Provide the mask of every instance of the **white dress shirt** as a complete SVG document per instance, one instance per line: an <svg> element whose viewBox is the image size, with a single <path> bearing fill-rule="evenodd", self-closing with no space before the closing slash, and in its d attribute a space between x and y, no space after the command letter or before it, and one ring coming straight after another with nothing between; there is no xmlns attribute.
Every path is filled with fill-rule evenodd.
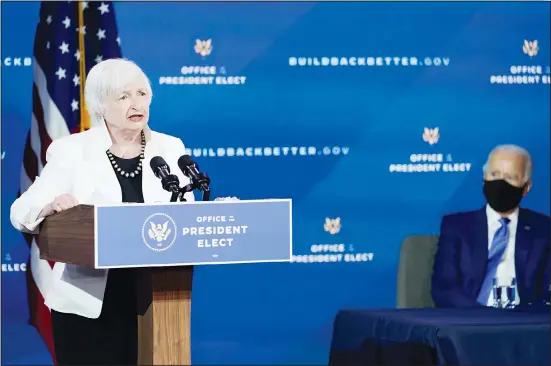
<svg viewBox="0 0 551 366"><path fill-rule="evenodd" d="M508 217L510 221L508 225L509 233L509 237L506 249L501 261L498 265L496 276L497 278L498 285L507 286L511 284L512 279L516 280L515 257L515 243L519 211L518 209L506 217ZM488 227L488 248L490 249L496 232L501 226L500 219L503 217L488 205L486 205L486 211ZM515 288L515 299L513 303L517 306L520 302L518 288ZM491 292L487 302L487 306L492 306L495 303ZM502 291L502 299L506 301L506 291L504 287Z"/></svg>

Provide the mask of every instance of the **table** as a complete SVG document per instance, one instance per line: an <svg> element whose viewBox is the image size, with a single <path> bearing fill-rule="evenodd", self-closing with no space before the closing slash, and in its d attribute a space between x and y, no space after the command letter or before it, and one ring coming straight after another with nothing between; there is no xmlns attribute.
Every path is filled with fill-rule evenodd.
<svg viewBox="0 0 551 366"><path fill-rule="evenodd" d="M338 313L335 320L329 362L330 366L359 365L430 365L551 365L550 348L550 308L537 308L508 310L488 308L458 309L429 308L425 309L342 310Z"/></svg>

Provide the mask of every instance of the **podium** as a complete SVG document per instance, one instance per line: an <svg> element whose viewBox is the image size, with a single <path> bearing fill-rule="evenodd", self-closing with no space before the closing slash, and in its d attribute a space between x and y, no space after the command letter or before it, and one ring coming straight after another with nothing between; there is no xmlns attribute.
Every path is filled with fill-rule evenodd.
<svg viewBox="0 0 551 366"><path fill-rule="evenodd" d="M40 258L48 260L98 269L151 267L152 303L145 316L138 316L139 330L138 344L140 365L191 365L191 310L193 267L199 265L275 262L290 262L292 253L292 209L291 200L254 200L250 201L216 201L162 204L121 204L92 206L80 205L46 218L39 232Z"/></svg>

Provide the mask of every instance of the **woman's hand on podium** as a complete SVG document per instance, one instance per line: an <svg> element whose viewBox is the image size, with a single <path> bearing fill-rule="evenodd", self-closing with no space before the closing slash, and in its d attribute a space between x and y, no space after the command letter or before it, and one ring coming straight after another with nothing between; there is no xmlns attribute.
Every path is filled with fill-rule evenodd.
<svg viewBox="0 0 551 366"><path fill-rule="evenodd" d="M235 197L218 197L214 200L217 201L236 201L240 199L236 197Z"/></svg>
<svg viewBox="0 0 551 366"><path fill-rule="evenodd" d="M46 217L55 213L63 211L71 208L79 204L78 200L70 194L64 194L55 198L54 200L44 207L40 214L40 217Z"/></svg>

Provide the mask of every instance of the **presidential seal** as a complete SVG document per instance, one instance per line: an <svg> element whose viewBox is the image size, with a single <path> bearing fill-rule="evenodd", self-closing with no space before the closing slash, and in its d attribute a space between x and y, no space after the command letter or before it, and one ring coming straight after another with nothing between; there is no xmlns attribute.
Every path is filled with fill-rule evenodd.
<svg viewBox="0 0 551 366"><path fill-rule="evenodd" d="M175 222L169 215L162 213L155 213L147 218L144 223L142 229L142 239L146 246L153 251L160 252L168 250L175 242L177 233L177 228Z"/></svg>

